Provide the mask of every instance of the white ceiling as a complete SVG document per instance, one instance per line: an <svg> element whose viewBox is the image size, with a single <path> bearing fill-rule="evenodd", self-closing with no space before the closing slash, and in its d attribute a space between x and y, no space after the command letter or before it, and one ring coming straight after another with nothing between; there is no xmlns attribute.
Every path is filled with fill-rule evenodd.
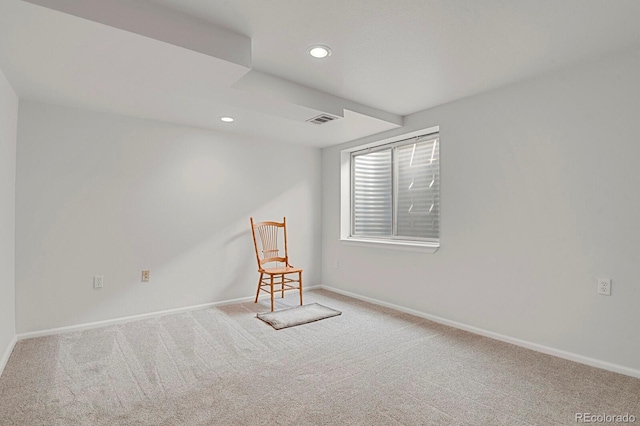
<svg viewBox="0 0 640 426"><path fill-rule="evenodd" d="M276 140L324 147L401 126L402 116L619 50L640 48L640 1L634 0L384 0L232 0L29 0L0 0L0 66L20 97L231 132L262 140ZM325 60L312 59L306 52L310 44L329 44L334 54ZM304 121L325 112L340 119L320 126ZM225 114L237 119L230 125L218 121Z"/></svg>

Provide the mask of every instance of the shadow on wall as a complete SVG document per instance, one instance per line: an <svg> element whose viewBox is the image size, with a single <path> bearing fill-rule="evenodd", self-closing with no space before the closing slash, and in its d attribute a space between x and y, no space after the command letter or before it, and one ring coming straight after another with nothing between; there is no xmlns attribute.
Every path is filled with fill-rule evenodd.
<svg viewBox="0 0 640 426"><path fill-rule="evenodd" d="M224 250L223 261L223 273L229 276L228 282L222 283L223 293L233 293L233 289L245 287L249 277L255 274L255 269L257 266L252 270L251 266L255 264L255 255L254 254L252 236L250 230L239 232L229 238L223 243L223 247L228 248Z"/></svg>
<svg viewBox="0 0 640 426"><path fill-rule="evenodd" d="M212 228L206 238L195 241L193 246L174 253L173 258L163 260L163 263L152 267L155 271L154 288L165 291L164 297L169 299L177 306L186 306L220 300L226 300L250 296L254 294L258 275L249 220L251 216L267 219L277 219L285 214L290 219L289 246L295 260L310 265L317 250L314 246L315 223L307 219L315 214L311 211L311 201L314 196L308 183L302 182L248 212L238 214L239 218L228 223L223 227ZM115 295L113 302L117 304L124 303L131 295L126 291Z"/></svg>

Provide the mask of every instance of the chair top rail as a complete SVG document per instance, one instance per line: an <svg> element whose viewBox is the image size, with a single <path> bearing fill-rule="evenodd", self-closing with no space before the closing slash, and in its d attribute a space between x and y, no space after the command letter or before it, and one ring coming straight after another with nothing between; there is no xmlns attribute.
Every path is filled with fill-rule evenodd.
<svg viewBox="0 0 640 426"><path fill-rule="evenodd" d="M254 223L254 227L257 228L265 226L271 226L284 227L285 225L285 223L284 222L264 221L265 222L260 222Z"/></svg>

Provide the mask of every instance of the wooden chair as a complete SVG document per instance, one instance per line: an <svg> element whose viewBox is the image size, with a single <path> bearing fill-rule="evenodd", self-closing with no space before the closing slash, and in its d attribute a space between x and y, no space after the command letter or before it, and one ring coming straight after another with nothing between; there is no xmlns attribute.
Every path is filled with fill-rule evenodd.
<svg viewBox="0 0 640 426"><path fill-rule="evenodd" d="M300 295L300 305L303 305L302 296L302 269L293 267L289 262L287 243L286 216L282 223L270 221L255 223L252 217L250 219L256 257L258 264L258 271L260 274L256 296L254 303L257 303L259 295L261 290L270 293L271 303L271 311L274 311L274 292L281 292L281 297L284 297L285 291L292 290L298 290ZM279 244L279 235L284 235L284 256L280 256L282 248ZM267 264L275 264L275 267L266 268ZM297 275L297 277L290 278L288 275ZM297 287L294 283L298 283Z"/></svg>

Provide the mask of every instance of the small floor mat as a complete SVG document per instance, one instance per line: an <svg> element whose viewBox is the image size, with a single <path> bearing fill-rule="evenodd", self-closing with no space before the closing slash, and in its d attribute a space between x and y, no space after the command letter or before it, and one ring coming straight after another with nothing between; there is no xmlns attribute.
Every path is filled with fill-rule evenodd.
<svg viewBox="0 0 640 426"><path fill-rule="evenodd" d="M269 324L277 330L317 321L335 316L341 315L342 312L326 307L317 303L290 308L277 311L257 314L257 318Z"/></svg>

